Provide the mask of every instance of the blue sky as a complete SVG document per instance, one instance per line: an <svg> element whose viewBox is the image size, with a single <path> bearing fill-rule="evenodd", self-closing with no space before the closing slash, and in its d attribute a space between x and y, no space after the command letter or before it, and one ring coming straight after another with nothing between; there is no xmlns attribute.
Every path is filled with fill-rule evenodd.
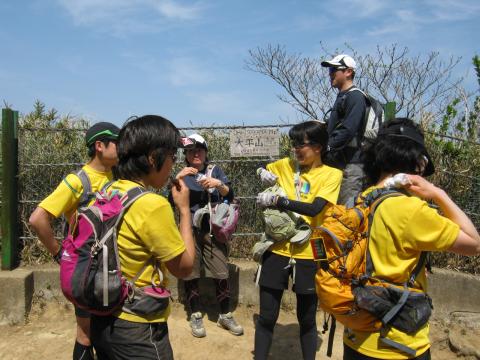
<svg viewBox="0 0 480 360"><path fill-rule="evenodd" d="M276 98L281 89L270 78L244 69L249 49L274 44L284 45L288 52L324 58L320 40L332 51L347 42L361 54L365 54L379 46L395 43L409 47L412 54L440 51L442 57L459 56L463 58L456 70L459 76L467 76L465 86L472 90L477 86L471 63L472 56L480 53L480 0L419 0L287 1L167 0L4 0L0 3L2 55L0 59L0 99L22 113L30 112L36 99L64 114L85 117L93 122L110 121L120 125L130 116L151 113L165 116L179 126L198 125L271 124L281 122L294 122L299 118L292 109Z"/></svg>

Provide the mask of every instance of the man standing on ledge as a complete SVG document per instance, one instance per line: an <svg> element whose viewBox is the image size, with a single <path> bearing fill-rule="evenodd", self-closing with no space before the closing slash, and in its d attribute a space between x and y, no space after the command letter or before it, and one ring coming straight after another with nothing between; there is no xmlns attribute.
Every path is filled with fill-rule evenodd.
<svg viewBox="0 0 480 360"><path fill-rule="evenodd" d="M64 215L67 220L72 220L72 216L78 207L90 205L95 198L94 193L100 190L113 179L112 169L118 162L116 145L119 132L119 128L113 124L106 122L98 122L87 130L85 139L90 159L79 172L67 175L52 193L42 201L30 216L29 222L43 244L59 264L62 254L62 245L54 238L54 231L51 223L53 219ZM75 306L77 326L76 340L73 351L73 360L93 360L94 356L90 338L90 313Z"/></svg>
<svg viewBox="0 0 480 360"><path fill-rule="evenodd" d="M353 83L356 67L356 63L354 59L348 55L341 54L328 61L323 61L321 65L328 68L332 87L338 89L338 94L327 123L327 129L329 136L329 151L327 157L327 164L339 168L343 170L343 178L338 199L338 204L344 204L350 197L355 196L362 190L364 175L363 167L361 163L361 143L363 135L363 120L365 116L366 108L366 99L364 95L361 91L351 91L356 89Z"/></svg>

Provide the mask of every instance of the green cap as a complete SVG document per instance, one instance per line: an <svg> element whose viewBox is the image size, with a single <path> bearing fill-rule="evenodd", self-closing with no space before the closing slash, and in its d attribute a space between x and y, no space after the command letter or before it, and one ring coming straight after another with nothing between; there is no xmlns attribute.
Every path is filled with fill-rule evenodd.
<svg viewBox="0 0 480 360"><path fill-rule="evenodd" d="M112 123L106 122L99 122L90 127L87 131L85 138L87 147L91 145L96 141L109 140L117 140L119 135L120 129Z"/></svg>

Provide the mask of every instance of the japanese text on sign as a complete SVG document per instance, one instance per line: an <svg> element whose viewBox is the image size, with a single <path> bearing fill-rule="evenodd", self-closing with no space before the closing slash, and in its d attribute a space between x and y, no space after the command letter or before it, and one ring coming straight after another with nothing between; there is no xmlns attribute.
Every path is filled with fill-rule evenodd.
<svg viewBox="0 0 480 360"><path fill-rule="evenodd" d="M239 129L231 130L230 135L230 153L231 157L263 156L279 156L279 138L280 134L278 128L263 128L259 129L255 128L250 129L246 128L247 129Z"/></svg>

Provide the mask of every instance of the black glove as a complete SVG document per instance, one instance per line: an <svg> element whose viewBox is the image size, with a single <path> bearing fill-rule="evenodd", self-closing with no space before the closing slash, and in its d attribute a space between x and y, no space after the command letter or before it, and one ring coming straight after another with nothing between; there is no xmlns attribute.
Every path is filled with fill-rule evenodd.
<svg viewBox="0 0 480 360"><path fill-rule="evenodd" d="M53 259L59 264L60 264L60 260L61 261L63 248L61 244L60 247L58 251L54 256L53 254Z"/></svg>

